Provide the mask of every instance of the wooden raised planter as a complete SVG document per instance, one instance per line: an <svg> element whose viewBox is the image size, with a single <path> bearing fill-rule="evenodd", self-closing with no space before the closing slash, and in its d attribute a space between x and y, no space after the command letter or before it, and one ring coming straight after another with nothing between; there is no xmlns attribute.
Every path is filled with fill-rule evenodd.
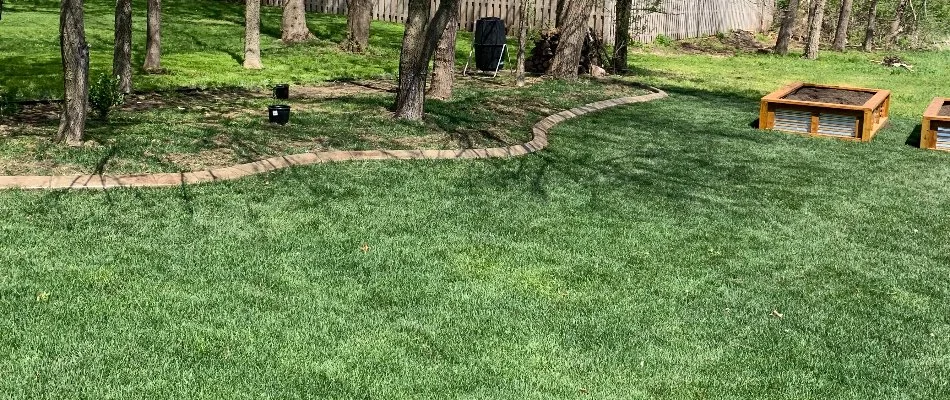
<svg viewBox="0 0 950 400"><path fill-rule="evenodd" d="M950 151L950 114L945 113L942 115L941 110L946 107L950 107L950 98L935 98L925 111L922 124L920 147L923 148Z"/></svg>
<svg viewBox="0 0 950 400"><path fill-rule="evenodd" d="M868 142L887 121L889 114L890 91L841 86L821 85L795 82L763 97L761 101L759 125L760 129L773 130L817 136L826 136ZM853 92L868 99L861 104L840 104L832 102L806 101L786 98L799 92L800 89L819 90L826 89Z"/></svg>

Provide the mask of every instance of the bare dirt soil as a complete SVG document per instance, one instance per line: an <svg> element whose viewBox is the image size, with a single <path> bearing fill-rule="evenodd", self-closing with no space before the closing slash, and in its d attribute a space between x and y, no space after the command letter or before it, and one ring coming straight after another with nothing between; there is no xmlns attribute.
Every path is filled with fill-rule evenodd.
<svg viewBox="0 0 950 400"><path fill-rule="evenodd" d="M942 107L938 113L939 116L950 116L950 103L945 103Z"/></svg>
<svg viewBox="0 0 950 400"><path fill-rule="evenodd" d="M790 94L784 97L785 99L803 101L848 105L862 105L872 98L875 93L854 90L814 87L806 87L801 88Z"/></svg>

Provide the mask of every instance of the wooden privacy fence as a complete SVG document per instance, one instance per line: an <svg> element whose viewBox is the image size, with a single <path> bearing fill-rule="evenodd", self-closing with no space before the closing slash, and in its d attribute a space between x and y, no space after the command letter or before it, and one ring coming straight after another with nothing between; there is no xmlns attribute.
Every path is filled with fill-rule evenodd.
<svg viewBox="0 0 950 400"><path fill-rule="evenodd" d="M651 42L661 35L676 39L706 36L738 29L756 32L763 32L771 27L776 0L658 0L633 0L633 19L630 32L634 40L646 43ZM460 24L462 28L471 31L479 17L498 17L504 20L509 32L513 33L517 25L519 0L462 0L460 8ZM589 26L609 44L614 40L615 0L595 0L595 6L589 20ZM376 0L372 16L376 20L403 23L406 18L408 0ZM557 0L533 0L533 15L535 28L546 28L554 26ZM305 0L306 11L330 14L347 14L346 0ZM280 6L284 0L261 0L263 5ZM432 0L433 13L439 0Z"/></svg>

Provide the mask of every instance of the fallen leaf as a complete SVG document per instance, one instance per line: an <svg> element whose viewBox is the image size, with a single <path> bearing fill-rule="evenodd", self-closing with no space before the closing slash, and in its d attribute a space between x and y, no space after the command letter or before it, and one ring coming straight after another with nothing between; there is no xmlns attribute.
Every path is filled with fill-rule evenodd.
<svg viewBox="0 0 950 400"><path fill-rule="evenodd" d="M367 252L368 252L369 248L368 244L364 243L360 246L360 248L364 253Z"/></svg>
<svg viewBox="0 0 950 400"><path fill-rule="evenodd" d="M784 316L784 314L783 314L778 311L779 310L773 309L770 315L773 317L779 318L783 318Z"/></svg>
<svg viewBox="0 0 950 400"><path fill-rule="evenodd" d="M36 293L36 301L39 302L43 302L48 301L49 297L49 293L45 291L41 291Z"/></svg>

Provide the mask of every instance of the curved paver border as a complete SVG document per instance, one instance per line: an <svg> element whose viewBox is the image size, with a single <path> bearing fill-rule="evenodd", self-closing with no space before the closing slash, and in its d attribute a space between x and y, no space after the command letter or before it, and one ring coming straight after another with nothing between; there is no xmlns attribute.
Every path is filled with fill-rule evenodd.
<svg viewBox="0 0 950 400"><path fill-rule="evenodd" d="M330 162L376 160L455 159L501 158L519 156L538 151L548 147L548 131L561 122L592 112L622 105L645 102L667 97L664 91L650 87L644 87L653 93L644 95L623 97L591 103L553 114L544 118L532 127L533 139L521 144L503 147L451 150L394 150L338 151L306 153L272 157L259 161L194 172L114 175L18 176L0 176L0 189L102 189L120 187L167 187L237 179L293 166L300 166Z"/></svg>

